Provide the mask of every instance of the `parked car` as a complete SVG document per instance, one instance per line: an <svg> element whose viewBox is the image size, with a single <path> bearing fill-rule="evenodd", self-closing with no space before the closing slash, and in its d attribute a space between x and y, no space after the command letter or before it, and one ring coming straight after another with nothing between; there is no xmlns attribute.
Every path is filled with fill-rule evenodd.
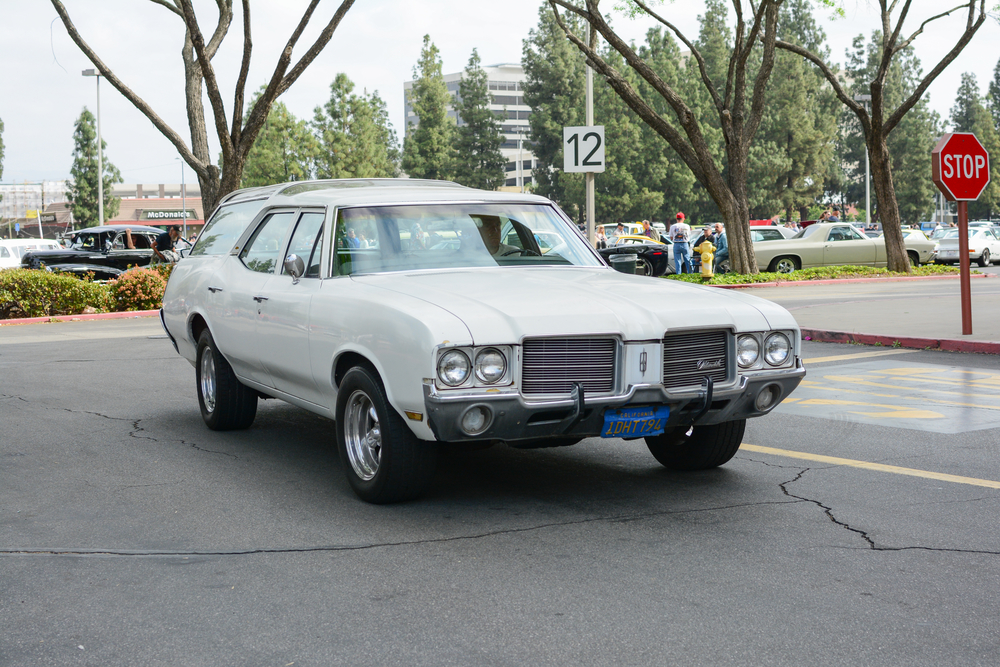
<svg viewBox="0 0 1000 667"><path fill-rule="evenodd" d="M887 266L885 240L868 238L849 223L817 223L803 229L788 240L753 244L758 266L769 271L788 273L803 268L840 265ZM921 261L920 251L907 247L907 255L914 266Z"/></svg>
<svg viewBox="0 0 1000 667"><path fill-rule="evenodd" d="M623 254L636 254L637 273L648 276L662 276L672 272L672 244L661 236L661 241L656 241L646 236L632 235L626 235L610 239L608 247L598 251L609 263L612 256Z"/></svg>
<svg viewBox="0 0 1000 667"><path fill-rule="evenodd" d="M904 240L904 244L912 265L917 266L921 264L930 263L934 258L936 253L937 243L928 238L923 231L916 229L903 229L902 232ZM880 234L877 238L884 244L884 235Z"/></svg>
<svg viewBox="0 0 1000 667"><path fill-rule="evenodd" d="M139 225L105 225L76 231L68 237L69 247L59 249L31 251L22 257L22 267L35 269L46 268L53 271L80 274L93 273L96 279L111 279L119 275L131 266L147 266L151 263L156 237L163 232L158 228ZM127 248L126 229L130 230L133 248Z"/></svg>
<svg viewBox="0 0 1000 667"><path fill-rule="evenodd" d="M194 366L200 412L209 429L246 429L254 421L259 397L274 397L335 420L335 439L349 484L363 500L379 503L416 497L431 483L440 443L473 446L502 442L521 448L571 445L586 437L643 438L654 457L667 467L690 470L715 467L728 461L739 448L747 419L768 414L804 377L797 323L782 306L750 295L611 271L558 207L538 195L481 191L436 181L373 179L292 183L238 191L225 196L188 256L177 264L167 284L160 319L176 350ZM458 246L434 250L414 242L416 225L427 233L460 240ZM566 241L563 249L543 254L534 239L549 231Z"/></svg>
<svg viewBox="0 0 1000 667"><path fill-rule="evenodd" d="M986 267L995 262L1000 262L1000 235L991 228L982 226L968 228L969 255L971 260L976 260L980 267ZM940 264L951 264L959 262L959 228L950 228L944 236L938 242L935 263Z"/></svg>
<svg viewBox="0 0 1000 667"><path fill-rule="evenodd" d="M22 257L26 252L42 250L53 250L61 248L60 244L54 240L25 238L17 238L0 240L0 269L9 268L15 268L20 266Z"/></svg>
<svg viewBox="0 0 1000 667"><path fill-rule="evenodd" d="M791 238L797 234L797 231L783 226L767 227L751 227L751 239L753 243L780 240Z"/></svg>

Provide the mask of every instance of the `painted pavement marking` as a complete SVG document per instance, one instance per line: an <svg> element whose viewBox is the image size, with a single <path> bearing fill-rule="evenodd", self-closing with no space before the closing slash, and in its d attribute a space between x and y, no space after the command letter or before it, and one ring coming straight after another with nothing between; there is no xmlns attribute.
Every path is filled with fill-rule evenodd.
<svg viewBox="0 0 1000 667"><path fill-rule="evenodd" d="M889 355L908 354L917 352L919 350L899 349L894 349L890 350L885 350L864 352L806 359L802 361L807 364L813 364L837 361L876 357Z"/></svg>

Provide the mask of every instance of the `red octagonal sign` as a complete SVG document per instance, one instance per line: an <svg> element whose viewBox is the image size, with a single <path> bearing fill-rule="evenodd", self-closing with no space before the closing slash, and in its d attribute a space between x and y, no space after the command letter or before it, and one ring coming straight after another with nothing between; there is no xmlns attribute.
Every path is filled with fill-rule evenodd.
<svg viewBox="0 0 1000 667"><path fill-rule="evenodd" d="M990 181L990 169L988 153L973 133L950 133L944 135L932 151L932 180L950 201L976 201Z"/></svg>

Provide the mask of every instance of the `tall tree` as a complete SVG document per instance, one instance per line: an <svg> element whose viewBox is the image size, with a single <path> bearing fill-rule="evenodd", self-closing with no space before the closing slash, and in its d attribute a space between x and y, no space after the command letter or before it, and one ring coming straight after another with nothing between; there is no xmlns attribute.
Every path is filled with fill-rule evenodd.
<svg viewBox="0 0 1000 667"><path fill-rule="evenodd" d="M338 73L330 86L331 96L324 106L315 108L311 129L319 146L314 156L315 171L318 178L362 178L395 177L399 171L399 148L395 133L389 121L385 104L375 91L371 95L354 93L354 84L344 73Z"/></svg>
<svg viewBox="0 0 1000 667"><path fill-rule="evenodd" d="M491 109L487 74L482 68L478 50L474 49L459 85L458 96L455 106L460 122L455 132L455 150L454 179L464 185L494 191L504 184L506 159L500 149L505 140L500 121Z"/></svg>
<svg viewBox="0 0 1000 667"><path fill-rule="evenodd" d="M234 16L232 0L216 0L218 20L207 42L194 11L192 0L149 0L153 4L169 12L184 25L184 43L181 53L185 74L185 97L191 144L189 149L181 135L168 125L152 107L121 80L79 33L61 0L51 0L70 37L107 80L154 124L157 129L175 146L181 156L198 175L205 212L210 213L222 197L240 186L247 158L275 100L295 82L325 47L355 0L343 0L315 40L298 61L292 64L292 55L299 39L313 17L320 0L310 0L299 21L282 50L266 88L250 111L244 115L245 88L252 54L250 0L242 1L243 37L242 60L234 91L232 122L228 121L220 87L212 61L227 34ZM217 166L210 154L203 96L207 91L216 133L222 149L222 167Z"/></svg>
<svg viewBox="0 0 1000 667"><path fill-rule="evenodd" d="M688 166L719 208L726 226L731 260L735 271L752 274L758 270L750 239L749 221L750 207L748 185L750 149L761 123L765 101L764 93L773 68L778 10L783 0L761 0L757 3L732 0L736 20L731 41L725 41L725 58L715 43L708 56L673 24L640 0L626 0L631 13L648 15L671 31L691 52L690 58L697 63L701 83L711 100L708 112L717 119L724 141L725 160L721 163L716 160L705 133L706 115L697 113L679 87L671 86L627 43L613 30L599 8L599 0L548 0L552 10L566 35L586 57L588 61L635 113L667 142ZM662 116L621 73L602 56L596 46L599 34L624 60L670 107L672 115ZM591 38L580 34L562 19L562 11L571 12L585 20L593 30ZM756 48L762 48L759 63L751 71L750 60Z"/></svg>
<svg viewBox="0 0 1000 667"><path fill-rule="evenodd" d="M452 174L453 152L451 138L454 122L448 117L447 112L450 96L443 78L441 60L438 48L430 41L429 35L425 35L419 60L413 71L413 87L407 94L410 104L418 118L416 127L408 131L404 141L402 168L411 178L448 179Z"/></svg>
<svg viewBox="0 0 1000 667"><path fill-rule="evenodd" d="M1000 133L1000 61L999 59L994 70L994 76L988 87L988 100L987 105L992 115L995 129Z"/></svg>
<svg viewBox="0 0 1000 667"><path fill-rule="evenodd" d="M2 119L0 119L0 179L2 179L3 172L4 152L4 145L2 137L4 129L4 125ZM3 196L0 192L0 200L2 200Z"/></svg>
<svg viewBox="0 0 1000 667"><path fill-rule="evenodd" d="M306 122L295 118L283 103L278 102L273 105L263 126L247 158L240 187L250 187L309 179L311 172L311 163L317 147L317 142L309 131Z"/></svg>
<svg viewBox="0 0 1000 667"><path fill-rule="evenodd" d="M582 222L584 206L584 181L582 173L563 173L563 126L582 126L585 122L585 63L583 55L568 41L547 4L543 2L539 10L539 22L522 44L522 64L526 77L524 84L524 100L532 109L529 119L529 138L536 165L532 173L535 192L556 201L572 218ZM583 29L583 22L573 14L564 19L576 31Z"/></svg>
<svg viewBox="0 0 1000 667"><path fill-rule="evenodd" d="M932 82L962 51L982 25L987 15L985 0L969 0L959 6L927 18L908 36L903 33L903 26L910 13L912 0L879 0L882 27L874 76L866 81L854 81L865 86L871 97L871 107L853 99L825 58L804 46L779 39L774 43L777 47L802 56L820 68L838 98L858 119L870 158L872 179L879 207L879 213L886 241L888 267L895 271L909 271L910 267L902 236L900 210L892 172L893 168L889 145L889 136L922 97ZM966 12L965 27L952 47L928 73L917 81L912 93L894 105L888 98L887 78L892 63L906 53L916 38L933 22L962 10ZM943 39L939 31L935 38Z"/></svg>
<svg viewBox="0 0 1000 667"><path fill-rule="evenodd" d="M994 125L993 118L987 109L981 96L975 75L971 73L964 73L957 91L955 103L951 109L950 119L953 131L974 133L991 157L991 180L986 189L977 201L968 203L968 211L970 219L987 218L994 212L1000 212L1000 135Z"/></svg>
<svg viewBox="0 0 1000 667"><path fill-rule="evenodd" d="M98 187L99 169L98 162L96 122L94 115L85 107L75 124L73 162L70 172L72 178L67 197L76 224L80 227L92 227L99 224ZM119 170L104 156L103 163L103 188L105 221L117 215L120 207L120 199L114 196L113 184L123 182ZM106 142L102 142L102 150L106 149Z"/></svg>

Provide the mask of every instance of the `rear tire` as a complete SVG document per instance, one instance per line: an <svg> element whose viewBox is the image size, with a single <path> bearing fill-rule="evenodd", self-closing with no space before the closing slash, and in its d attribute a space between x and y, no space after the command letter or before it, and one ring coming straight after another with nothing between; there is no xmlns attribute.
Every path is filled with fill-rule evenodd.
<svg viewBox="0 0 1000 667"><path fill-rule="evenodd" d="M196 365L197 393L202 416L207 426L213 430L220 431L245 429L251 426L256 416L258 395L255 391L239 382L229 363L218 350L208 329L204 329L199 338L197 349Z"/></svg>
<svg viewBox="0 0 1000 667"><path fill-rule="evenodd" d="M986 267L990 266L991 262L990 253L988 248L983 250L983 252L977 262L980 267Z"/></svg>
<svg viewBox="0 0 1000 667"><path fill-rule="evenodd" d="M654 269L652 264L649 260L640 257L637 261L637 265L636 274L650 277L654 276Z"/></svg>
<svg viewBox="0 0 1000 667"><path fill-rule="evenodd" d="M390 503L413 499L424 493L432 481L436 466L438 451L438 443L421 441L412 432L388 401L380 378L370 368L356 366L346 373L339 386L336 410L336 434L338 451L348 480L355 493L364 501L375 504Z"/></svg>
<svg viewBox="0 0 1000 667"><path fill-rule="evenodd" d="M919 255L913 251L908 251L907 254L909 261L911 267L915 268L920 266Z"/></svg>
<svg viewBox="0 0 1000 667"><path fill-rule="evenodd" d="M711 425L695 426L690 437L684 434L684 426L657 436L645 437L648 448L657 461L669 469L687 471L711 469L722 465L731 459L739 449L745 430L746 420L742 419Z"/></svg>

